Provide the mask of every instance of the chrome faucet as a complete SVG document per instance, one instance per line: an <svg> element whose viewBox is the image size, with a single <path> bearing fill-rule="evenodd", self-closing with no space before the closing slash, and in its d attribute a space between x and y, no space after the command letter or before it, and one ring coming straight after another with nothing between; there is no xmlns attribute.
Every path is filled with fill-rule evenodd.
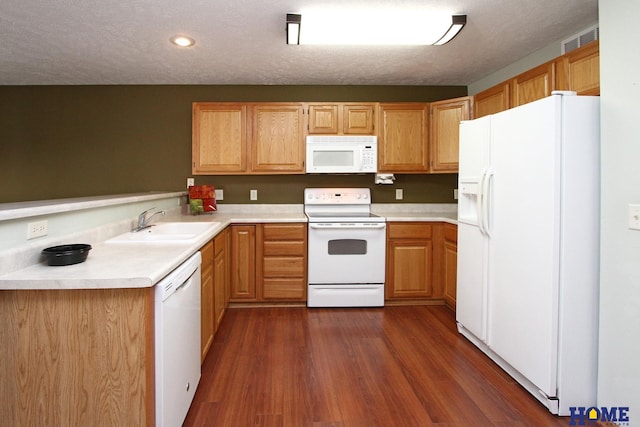
<svg viewBox="0 0 640 427"><path fill-rule="evenodd" d="M137 232L151 227L154 224L150 224L151 219L157 215L165 215L166 211L158 211L147 217L147 214L157 208L154 207L144 211L138 217L138 223L137 227L132 230L132 232Z"/></svg>

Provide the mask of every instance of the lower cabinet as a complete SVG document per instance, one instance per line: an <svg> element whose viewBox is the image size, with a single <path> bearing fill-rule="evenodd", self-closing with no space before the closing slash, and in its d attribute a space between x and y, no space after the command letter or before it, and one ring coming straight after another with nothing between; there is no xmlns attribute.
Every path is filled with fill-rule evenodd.
<svg viewBox="0 0 640 427"><path fill-rule="evenodd" d="M290 301L306 301L306 277L307 229L305 224L261 224L260 229L261 245L257 246L262 251L258 259L262 261L258 263L257 276L258 287L261 291L262 299L267 300Z"/></svg>
<svg viewBox="0 0 640 427"><path fill-rule="evenodd" d="M457 226L446 222L443 226L443 241L442 248L443 252L442 263L442 280L444 288L444 299L446 304L455 310L456 302L457 266Z"/></svg>
<svg viewBox="0 0 640 427"><path fill-rule="evenodd" d="M231 225L231 273L231 302L285 302L306 301L307 230L305 223L269 223L271 224Z"/></svg>
<svg viewBox="0 0 640 427"><path fill-rule="evenodd" d="M432 227L431 223L421 222L400 222L387 224L387 261L385 291L387 300L400 299L426 298L432 296L433 252Z"/></svg>
<svg viewBox="0 0 640 427"><path fill-rule="evenodd" d="M214 309L214 279L213 275L214 267L214 241L211 240L201 248L200 252L202 257L201 272L201 362L203 362L213 341L215 332Z"/></svg>
<svg viewBox="0 0 640 427"><path fill-rule="evenodd" d="M439 303L443 302L455 309L456 291L457 253L457 225L440 222L387 222L387 264L386 269L385 296L387 301L433 301Z"/></svg>
<svg viewBox="0 0 640 427"><path fill-rule="evenodd" d="M214 325L214 333L217 332L224 315L229 302L230 287L229 282L228 253L228 227L214 238L214 250L215 254L214 259L213 275L214 295L214 313L213 317Z"/></svg>
<svg viewBox="0 0 640 427"><path fill-rule="evenodd" d="M229 252L227 248L228 227L206 244L200 250L202 258L201 273L201 362L203 362L210 348L229 302L229 273L227 257Z"/></svg>
<svg viewBox="0 0 640 427"><path fill-rule="evenodd" d="M230 301L244 301L256 299L255 273L256 247L256 225L231 225L231 278Z"/></svg>
<svg viewBox="0 0 640 427"><path fill-rule="evenodd" d="M0 396L0 425L25 426L77 426L86 425L155 426L154 331L154 287L145 288L58 290L0 290Z"/></svg>

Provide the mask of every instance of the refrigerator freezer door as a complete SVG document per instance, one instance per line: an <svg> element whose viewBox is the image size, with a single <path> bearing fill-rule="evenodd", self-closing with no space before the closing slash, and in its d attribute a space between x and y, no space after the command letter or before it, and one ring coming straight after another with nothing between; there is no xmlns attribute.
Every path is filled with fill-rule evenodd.
<svg viewBox="0 0 640 427"><path fill-rule="evenodd" d="M489 157L489 141L491 129L490 116L471 121L464 121L460 123L459 162L459 181L458 186L459 190L458 217L459 222L475 225L480 225L480 210L482 199L482 179L488 167Z"/></svg>
<svg viewBox="0 0 640 427"><path fill-rule="evenodd" d="M482 228L483 179L489 166L489 144L491 133L491 121L490 116L471 121L463 121L460 126L459 191L458 216L458 251L456 317L456 321L484 342L486 338L486 303L487 251L488 239Z"/></svg>
<svg viewBox="0 0 640 427"><path fill-rule="evenodd" d="M482 341L486 341L486 314L487 296L486 292L487 262L487 238L481 232L479 227L459 222L458 229L458 258L457 281L456 321Z"/></svg>
<svg viewBox="0 0 640 427"><path fill-rule="evenodd" d="M487 343L490 348L549 396L555 396L557 387L559 263L560 196L561 128L561 100L558 95L495 115L492 123L491 166L493 173L489 197L491 214L489 227L492 236L489 242L489 277Z"/></svg>

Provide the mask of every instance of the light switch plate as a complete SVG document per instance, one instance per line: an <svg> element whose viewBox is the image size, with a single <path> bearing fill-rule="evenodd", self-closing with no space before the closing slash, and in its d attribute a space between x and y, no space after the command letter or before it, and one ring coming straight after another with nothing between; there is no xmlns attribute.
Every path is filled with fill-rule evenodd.
<svg viewBox="0 0 640 427"><path fill-rule="evenodd" d="M396 194L395 196L396 200L402 200L403 198L403 189L396 189Z"/></svg>
<svg viewBox="0 0 640 427"><path fill-rule="evenodd" d="M628 224L629 222L629 229L636 230L640 230L640 204L630 204L628 209L629 215Z"/></svg>
<svg viewBox="0 0 640 427"><path fill-rule="evenodd" d="M251 190L250 191L250 200L254 201L258 199L257 190L253 189Z"/></svg>
<svg viewBox="0 0 640 427"><path fill-rule="evenodd" d="M220 201L224 199L224 194L223 189L215 189L215 199L218 201Z"/></svg>
<svg viewBox="0 0 640 427"><path fill-rule="evenodd" d="M191 187L189 186L194 186L194 178L187 178L187 188Z"/></svg>

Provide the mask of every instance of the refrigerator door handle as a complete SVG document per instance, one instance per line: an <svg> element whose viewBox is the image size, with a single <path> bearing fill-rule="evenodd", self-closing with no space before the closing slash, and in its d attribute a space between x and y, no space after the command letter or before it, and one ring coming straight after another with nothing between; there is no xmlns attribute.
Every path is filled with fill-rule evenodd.
<svg viewBox="0 0 640 427"><path fill-rule="evenodd" d="M482 196L481 219L481 229L486 236L491 237L490 229L489 224L489 198L491 187L491 182L493 178L494 173L492 169L490 169L483 175L482 186Z"/></svg>
<svg viewBox="0 0 640 427"><path fill-rule="evenodd" d="M480 232L484 235L486 235L486 232L484 228L483 209L483 200L485 196L484 193L484 184L486 177L487 172L486 169L482 171L478 184L478 192L476 201L477 203L477 222Z"/></svg>

